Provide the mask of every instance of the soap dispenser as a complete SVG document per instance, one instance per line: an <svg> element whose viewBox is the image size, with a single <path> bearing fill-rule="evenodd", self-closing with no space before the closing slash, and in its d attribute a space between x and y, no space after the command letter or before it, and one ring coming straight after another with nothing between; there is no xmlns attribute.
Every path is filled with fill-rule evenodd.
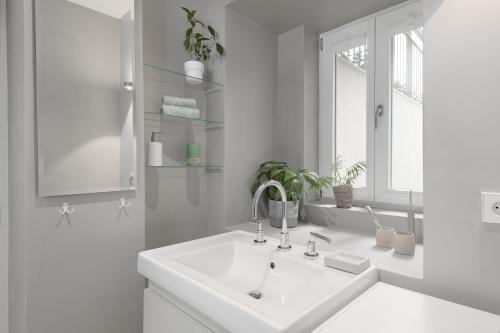
<svg viewBox="0 0 500 333"><path fill-rule="evenodd" d="M163 132L152 132L151 140L152 141L148 143L148 165L151 166L162 166L162 144L160 141L160 137Z"/></svg>

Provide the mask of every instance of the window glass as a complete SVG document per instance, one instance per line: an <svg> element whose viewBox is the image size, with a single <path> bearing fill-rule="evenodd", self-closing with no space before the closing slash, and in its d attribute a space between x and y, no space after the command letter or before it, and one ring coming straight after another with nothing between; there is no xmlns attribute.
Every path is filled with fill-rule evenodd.
<svg viewBox="0 0 500 333"><path fill-rule="evenodd" d="M350 166L359 161L366 161L366 125L367 103L367 53L368 51L366 42L351 48L347 49L340 52L335 55L335 117L335 150L334 155L341 155L344 161L345 167ZM366 187L366 175L362 174L358 179L354 187L359 188Z"/></svg>
<svg viewBox="0 0 500 333"><path fill-rule="evenodd" d="M391 101L392 105L391 120L391 158L390 188L397 190L423 190L423 76L422 72L423 46L423 27L394 35L392 39L392 78Z"/></svg>

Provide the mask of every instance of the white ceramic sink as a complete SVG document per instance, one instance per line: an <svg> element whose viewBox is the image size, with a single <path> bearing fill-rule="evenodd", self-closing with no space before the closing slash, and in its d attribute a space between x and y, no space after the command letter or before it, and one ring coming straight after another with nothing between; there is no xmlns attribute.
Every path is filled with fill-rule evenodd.
<svg viewBox="0 0 500 333"><path fill-rule="evenodd" d="M377 279L377 271L373 266L358 276L323 266L323 252L317 260L304 259L305 246L295 245L288 251L276 251L278 241L271 239L264 245L253 244L254 235L243 231L235 231L228 233L140 253L138 271L152 282L180 299L230 332L304 332L311 331L375 283ZM262 296L259 300L248 294L254 291L260 292Z"/></svg>

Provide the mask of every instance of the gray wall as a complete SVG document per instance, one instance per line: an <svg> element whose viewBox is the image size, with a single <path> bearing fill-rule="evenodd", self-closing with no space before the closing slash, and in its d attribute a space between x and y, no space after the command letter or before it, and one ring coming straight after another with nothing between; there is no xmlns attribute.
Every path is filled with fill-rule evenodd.
<svg viewBox="0 0 500 333"><path fill-rule="evenodd" d="M8 315L8 301L9 297L8 290L9 236L8 203L8 126L7 81L6 23L6 8L4 0L0 0L0 333L8 333L9 324Z"/></svg>
<svg viewBox="0 0 500 333"><path fill-rule="evenodd" d="M425 242L424 281L431 294L499 314L500 314L500 267L497 262L500 251L500 225L486 225L481 223L481 191L500 191L498 144L500 140L499 84L500 62L487 60L500 59L500 45L498 35L500 28L500 2L485 0L472 1L464 0L424 0L425 32L424 75L425 79L424 134ZM483 51L487 58L478 57Z"/></svg>
<svg viewBox="0 0 500 333"><path fill-rule="evenodd" d="M275 133L274 137L275 143L275 159L288 162L292 168L303 167L304 159L303 153L304 149L304 125L303 121L304 103L304 34L304 27L300 26L278 36L278 65L277 88L277 107L275 113Z"/></svg>
<svg viewBox="0 0 500 333"><path fill-rule="evenodd" d="M229 9L226 9L226 46L227 50L226 65L226 144L225 215L226 225L230 226L246 222L250 214L251 195L250 188L256 170L260 163L274 158L274 121L273 111L276 107L277 51L277 36L272 32Z"/></svg>
<svg viewBox="0 0 500 333"><path fill-rule="evenodd" d="M278 36L278 67L277 90L277 107L275 113L275 159L287 161L292 168L309 168L318 172L318 117L319 113L318 100L318 84L319 80L318 69L319 64L318 35L312 32L304 26L300 26Z"/></svg>
<svg viewBox="0 0 500 333"><path fill-rule="evenodd" d="M146 248L154 248L210 235L224 230L224 173L208 173L203 169L171 169L146 168ZM187 25L185 14L181 7L196 9L199 18L213 25L219 33L219 37L224 45L225 39L225 15L224 7L228 0L207 1L199 0L182 1L178 0L144 0L144 14L147 19L144 24L144 63L149 64L184 73L183 64L189 57L182 47L183 39ZM145 125L145 144L149 142L151 131L164 131L163 145L164 161L184 163L186 156L186 144L194 142L202 144L202 159L217 165L224 164L224 147L225 129L207 131L202 127L163 121L159 123L158 118L147 118ZM204 118L221 121L225 121L224 90L207 95L184 87L161 83L145 79L145 110L149 112L159 112L162 95L167 94L195 98ZM207 77L218 82L224 82L224 61L214 60L209 63Z"/></svg>
<svg viewBox="0 0 500 333"><path fill-rule="evenodd" d="M136 333L142 330L142 291L145 283L136 271L137 253L144 248L144 177L142 168L138 168L138 188L136 192L65 196L47 199L37 197L36 187L36 124L34 103L33 66L33 4L31 0L8 0L9 78L9 142L11 245L11 323L13 332L28 332L39 333L69 332ZM136 121L138 138L143 136L142 94L141 74L136 83ZM69 220L60 218L57 209L62 201L69 201L76 211ZM137 45L141 50L141 1L138 0L136 13ZM133 206L128 209L128 215L120 214L116 204L121 197L128 197ZM138 165L144 165L142 144L138 149ZM142 64L142 54L138 52L136 62Z"/></svg>

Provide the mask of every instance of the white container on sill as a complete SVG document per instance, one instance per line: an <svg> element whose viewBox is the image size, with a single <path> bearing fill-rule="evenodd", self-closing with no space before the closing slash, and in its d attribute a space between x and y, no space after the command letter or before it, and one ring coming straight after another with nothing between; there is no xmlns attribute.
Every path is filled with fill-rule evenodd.
<svg viewBox="0 0 500 333"><path fill-rule="evenodd" d="M184 68L186 76L186 81L191 84L195 85L200 84L203 82L204 72L204 63L203 63L199 61L189 60L191 61L186 61L184 64Z"/></svg>
<svg viewBox="0 0 500 333"><path fill-rule="evenodd" d="M387 248L393 248L395 233L395 228L383 226L376 229L376 242L377 246Z"/></svg>
<svg viewBox="0 0 500 333"><path fill-rule="evenodd" d="M394 248L396 252L397 253L403 255L413 256L415 251L416 242L415 238L415 234L410 232L397 232L395 235L394 244Z"/></svg>

